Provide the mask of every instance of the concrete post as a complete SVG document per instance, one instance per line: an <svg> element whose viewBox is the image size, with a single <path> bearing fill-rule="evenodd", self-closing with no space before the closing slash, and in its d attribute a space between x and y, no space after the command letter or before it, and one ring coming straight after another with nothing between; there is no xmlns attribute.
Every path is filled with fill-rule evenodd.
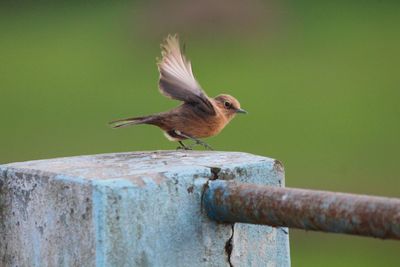
<svg viewBox="0 0 400 267"><path fill-rule="evenodd" d="M235 152L155 151L151 152L124 153L51 159L0 165L0 266L132 266L290 266L289 245L287 229L237 223L233 225L216 223L207 217L201 205L203 192L209 181L213 179L234 180L246 183L284 186L284 172L281 164L273 159Z"/></svg>

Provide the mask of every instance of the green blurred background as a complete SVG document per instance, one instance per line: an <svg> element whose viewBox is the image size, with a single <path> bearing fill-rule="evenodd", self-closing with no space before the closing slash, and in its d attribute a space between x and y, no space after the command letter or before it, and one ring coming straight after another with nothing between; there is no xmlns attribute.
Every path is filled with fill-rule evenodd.
<svg viewBox="0 0 400 267"><path fill-rule="evenodd" d="M218 150L244 151L279 159L285 163L287 186L400 197L400 182L398 173L400 142L399 104L400 94L400 5L398 1L249 1L229 0L193 2L171 1L84 1L70 1L47 4L30 1L16 1L0 4L0 163L86 154L142 150L175 149L177 145L166 140L158 129L148 126L111 130L106 123L117 118L163 111L179 104L161 96L157 89L156 57L160 55L159 44L168 33L180 32L197 78L210 96L225 92L237 97L249 112L248 116L238 116L219 136L206 140ZM399 266L400 243L366 238L291 230L291 252L293 266Z"/></svg>

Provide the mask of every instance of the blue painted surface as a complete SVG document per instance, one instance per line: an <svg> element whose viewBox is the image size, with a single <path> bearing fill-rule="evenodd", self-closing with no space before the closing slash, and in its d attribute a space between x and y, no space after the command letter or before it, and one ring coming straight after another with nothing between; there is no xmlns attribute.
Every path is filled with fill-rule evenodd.
<svg viewBox="0 0 400 267"><path fill-rule="evenodd" d="M230 211L228 205L220 205L216 203L214 195L215 196L219 190L219 192L223 191L222 198L225 200L229 193L226 189L226 181L217 180L210 183L203 197L203 204L209 218L215 221L220 222L227 222L227 218L229 218Z"/></svg>
<svg viewBox="0 0 400 267"><path fill-rule="evenodd" d="M274 160L244 153L230 152L156 151L97 155L14 163L0 166L0 182L7 184L6 191L0 190L1 197L12 200L14 205L2 204L5 208L0 217L5 222L3 231L8 244L7 248L0 243L1 266L27 265L45 266L229 266L228 257L234 266L290 266L288 237L270 227L236 224L233 228L229 225L215 223L208 218L202 209L201 201L205 187L210 178L214 178L275 185L283 182L283 170L277 171ZM225 251L225 244L232 238L233 252L228 256ZM216 178L212 169L219 171ZM18 219L23 225L16 227ZM10 216L15 211L16 217Z"/></svg>

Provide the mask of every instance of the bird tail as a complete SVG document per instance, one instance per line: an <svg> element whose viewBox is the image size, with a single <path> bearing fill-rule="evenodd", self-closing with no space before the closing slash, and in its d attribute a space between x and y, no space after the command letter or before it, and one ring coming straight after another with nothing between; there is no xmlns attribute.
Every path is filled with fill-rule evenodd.
<svg viewBox="0 0 400 267"><path fill-rule="evenodd" d="M149 115L151 116L136 117L121 119L109 122L110 126L113 128L118 128L125 127L133 125L150 123L154 117L155 116Z"/></svg>

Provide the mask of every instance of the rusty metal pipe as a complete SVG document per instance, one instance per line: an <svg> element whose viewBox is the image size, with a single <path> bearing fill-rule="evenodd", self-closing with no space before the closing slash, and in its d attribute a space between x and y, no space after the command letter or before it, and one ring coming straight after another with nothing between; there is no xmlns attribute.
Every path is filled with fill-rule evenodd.
<svg viewBox="0 0 400 267"><path fill-rule="evenodd" d="M400 239L400 199L321 191L276 187L238 183L231 181L216 180L210 181L204 193L203 204L208 216L215 221L233 223L237 222L304 229L327 232L342 233L390 239Z"/></svg>

